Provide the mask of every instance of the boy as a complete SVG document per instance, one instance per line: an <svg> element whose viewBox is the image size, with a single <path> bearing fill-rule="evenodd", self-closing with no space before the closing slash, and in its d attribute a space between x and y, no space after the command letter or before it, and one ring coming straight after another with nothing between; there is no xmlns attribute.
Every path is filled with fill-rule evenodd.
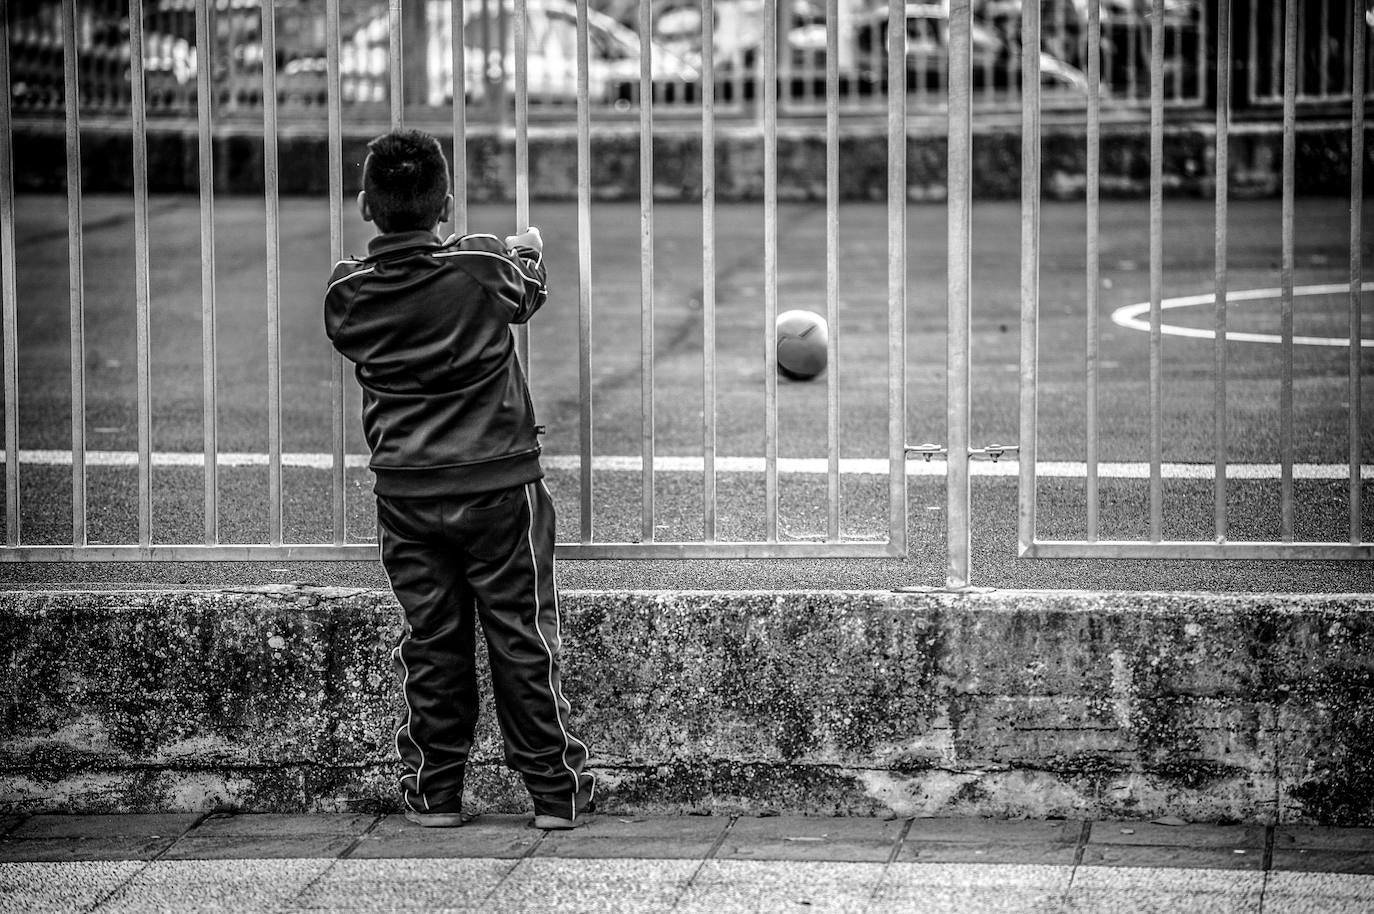
<svg viewBox="0 0 1374 914"><path fill-rule="evenodd" d="M371 141L358 200L361 217L378 227L365 258L337 263L325 293L325 326L334 347L354 364L363 393L362 419L374 474L382 562L406 617L401 639L392 653L406 704L394 739L405 773L400 780L407 819L426 827L460 826L464 769L473 741L479 704L474 659L474 612L487 640L495 703L508 765L523 775L540 829L567 829L582 825L592 805L594 778L584 770L588 749L569 729L570 706L560 690L560 630L554 566L554 509L543 479L533 407L508 325L527 321L547 298L541 236L535 227L505 240L478 233L441 242L434 232L451 214L447 161L437 140L419 130L397 130Z"/></svg>

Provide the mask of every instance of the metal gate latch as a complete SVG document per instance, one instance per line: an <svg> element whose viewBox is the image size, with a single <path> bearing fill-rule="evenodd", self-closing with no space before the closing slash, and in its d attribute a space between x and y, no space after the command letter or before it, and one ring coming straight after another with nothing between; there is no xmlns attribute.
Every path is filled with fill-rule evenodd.
<svg viewBox="0 0 1374 914"><path fill-rule="evenodd" d="M947 455L947 450L943 446L931 443L925 443L918 445L905 445L905 453L908 455L920 454L928 463L934 455Z"/></svg>
<svg viewBox="0 0 1374 914"><path fill-rule="evenodd" d="M985 458L995 462L1007 453L1019 453L1019 446L1014 444L994 444L979 448L970 448L968 454L970 458ZM935 456L948 456L947 447L931 443L925 443L918 445L905 445L905 454L910 455L920 455L927 463Z"/></svg>
<svg viewBox="0 0 1374 914"><path fill-rule="evenodd" d="M1004 454L1011 453L1019 453L1019 446L1012 444L993 444L982 448L970 448L970 457L985 457L996 463Z"/></svg>

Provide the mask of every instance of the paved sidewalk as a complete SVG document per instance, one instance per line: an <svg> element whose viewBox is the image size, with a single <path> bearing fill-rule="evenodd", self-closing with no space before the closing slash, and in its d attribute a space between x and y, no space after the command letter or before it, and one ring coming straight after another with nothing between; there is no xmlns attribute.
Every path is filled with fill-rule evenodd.
<svg viewBox="0 0 1374 914"><path fill-rule="evenodd" d="M422 830L397 817L356 814L0 816L0 911L254 911L845 912L1321 912L1374 912L1374 829L1198 825L1160 820L1156 822L750 817L649 817L602 814L577 832L544 834L529 827L529 816L482 815L460 829Z"/></svg>

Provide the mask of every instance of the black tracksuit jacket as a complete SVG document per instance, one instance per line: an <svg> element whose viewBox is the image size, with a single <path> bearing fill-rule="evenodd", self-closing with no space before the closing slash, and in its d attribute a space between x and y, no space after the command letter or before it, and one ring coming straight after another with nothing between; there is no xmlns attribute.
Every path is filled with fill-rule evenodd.
<svg viewBox="0 0 1374 914"><path fill-rule="evenodd" d="M510 252L495 235L473 234L441 241L429 230L380 234L371 240L366 258L341 260L334 268L325 297L325 330L336 349L354 363L363 394L363 423L378 495L408 497L467 494L507 488L542 478L538 429L525 377L516 357L511 325L526 322L546 301L545 270L539 253L523 247Z"/></svg>

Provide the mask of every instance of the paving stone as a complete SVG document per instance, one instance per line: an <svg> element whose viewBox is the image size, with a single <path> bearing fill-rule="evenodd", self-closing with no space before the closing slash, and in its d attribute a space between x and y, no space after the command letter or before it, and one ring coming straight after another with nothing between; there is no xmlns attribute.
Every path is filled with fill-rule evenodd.
<svg viewBox="0 0 1374 914"><path fill-rule="evenodd" d="M1374 909L1374 876L1333 873L1270 872L1265 886L1264 903L1265 911L1287 914L1367 914Z"/></svg>
<svg viewBox="0 0 1374 914"><path fill-rule="evenodd" d="M986 844L1008 844L1022 842L1028 844L1051 842L1062 844L1076 845L1080 837L1083 824L1081 820L1013 820L942 818L917 818L912 820L904 841L964 842Z"/></svg>
<svg viewBox="0 0 1374 914"><path fill-rule="evenodd" d="M0 912L88 912L96 902L139 871L146 864L132 861L83 861L79 862L42 862L16 863L0 862Z"/></svg>
<svg viewBox="0 0 1374 914"><path fill-rule="evenodd" d="M551 831L537 845L531 856L588 859L602 858L685 859L702 859L709 853L731 822L727 817L621 817L601 815L592 818L586 825L571 831Z"/></svg>
<svg viewBox="0 0 1374 914"><path fill-rule="evenodd" d="M1157 867L1186 869L1259 870L1263 868L1263 849L1207 847L1135 845L1089 845L1085 848L1081 861L1082 867Z"/></svg>
<svg viewBox="0 0 1374 914"><path fill-rule="evenodd" d="M305 910L387 912L434 912L477 908L514 867L512 860L470 859L348 859L339 861L295 900L297 908Z"/></svg>
<svg viewBox="0 0 1374 914"><path fill-rule="evenodd" d="M1094 821L1091 826L1088 844L1144 845L1184 847L1243 848L1262 851L1265 844L1265 827L1256 825L1234 825L1190 824L1178 826L1161 825L1148 822L1122 821Z"/></svg>
<svg viewBox="0 0 1374 914"><path fill-rule="evenodd" d="M176 839L172 836L155 838L134 836L101 836L89 838L38 838L18 840L10 838L0 839L0 861L22 862L27 861L142 861L152 859L167 850Z"/></svg>
<svg viewBox="0 0 1374 914"><path fill-rule="evenodd" d="M1211 914L1260 914L1265 876L1262 872L1240 872L1205 869L1173 869L1117 867L1083 867L1075 871L1072 883L1065 896L1062 909L1067 914L1083 912L1129 911L1133 914L1187 914L1191 912L1207 912Z"/></svg>
<svg viewBox="0 0 1374 914"><path fill-rule="evenodd" d="M895 859L899 862L989 864L1019 864L1071 866L1075 863L1076 845L1068 843L1035 844L962 841L952 842L928 841L905 841Z"/></svg>
<svg viewBox="0 0 1374 914"><path fill-rule="evenodd" d="M195 860L157 861L149 864L96 909L99 914L141 914L154 911L198 912L265 912L269 914L292 910L292 900L299 895L331 865L333 860Z"/></svg>
<svg viewBox="0 0 1374 914"><path fill-rule="evenodd" d="M649 914L682 909L673 907L701 865L698 861L659 860L575 860L527 858L521 861L485 900L483 907L490 911L548 912L552 914L617 914L622 911ZM717 906L712 912L725 910Z"/></svg>
<svg viewBox="0 0 1374 914"><path fill-rule="evenodd" d="M293 858L337 858L357 840L348 835L314 834L254 835L203 835L196 833L177 840L167 851L163 858L170 860L288 859Z"/></svg>
<svg viewBox="0 0 1374 914"><path fill-rule="evenodd" d="M109 837L169 837L174 839L187 831L199 817L198 813L184 814L116 814L94 815L44 814L31 816L8 835L12 838L86 838Z"/></svg>
<svg viewBox="0 0 1374 914"><path fill-rule="evenodd" d="M194 830L195 836L242 835L284 836L291 835L360 835L378 818L369 814L285 814L269 813L247 814L221 814L208 815Z"/></svg>
<svg viewBox="0 0 1374 914"><path fill-rule="evenodd" d="M896 860L905 862L1041 864L1073 865L1083 823L1079 820L1022 820L1012 821L975 819L919 818L912 821Z"/></svg>
<svg viewBox="0 0 1374 914"><path fill-rule="evenodd" d="M1318 826L1281 825L1274 829L1274 846L1276 851L1281 848L1314 848L1374 852L1374 828L1335 828Z"/></svg>
<svg viewBox="0 0 1374 914"><path fill-rule="evenodd" d="M1058 911L1060 901L1071 883L1072 867L1057 866L938 863L894 863L885 873L873 900L873 911L919 911L923 914L963 914L975 911L990 914L1029 914Z"/></svg>
<svg viewBox="0 0 1374 914"><path fill-rule="evenodd" d="M598 837L682 838L686 840L714 840L730 826L730 818L723 816L618 816L602 814L591 816L587 823L575 830L566 832L549 832L549 837L576 835L588 835Z"/></svg>
<svg viewBox="0 0 1374 914"><path fill-rule="evenodd" d="M387 858L449 858L476 857L514 859L526 856L544 836L543 832L530 827L531 817L527 815L482 815L458 828L423 828L409 822L400 814L387 817L362 838L348 855L350 859Z"/></svg>
<svg viewBox="0 0 1374 914"><path fill-rule="evenodd" d="M1374 849L1358 850L1336 850L1320 848L1280 848L1276 846L1273 852L1271 866L1272 870L1374 875Z"/></svg>
<svg viewBox="0 0 1374 914"><path fill-rule="evenodd" d="M891 858L905 825L904 821L857 817L841 818L792 817L752 817L738 819L727 833L715 856L721 859L859 861L885 862Z"/></svg>
<svg viewBox="0 0 1374 914"><path fill-rule="evenodd" d="M685 914L719 914L723 912L826 912L832 914L867 911L887 867L881 863L849 862L781 861L773 862L711 859L704 862L673 910Z"/></svg>

